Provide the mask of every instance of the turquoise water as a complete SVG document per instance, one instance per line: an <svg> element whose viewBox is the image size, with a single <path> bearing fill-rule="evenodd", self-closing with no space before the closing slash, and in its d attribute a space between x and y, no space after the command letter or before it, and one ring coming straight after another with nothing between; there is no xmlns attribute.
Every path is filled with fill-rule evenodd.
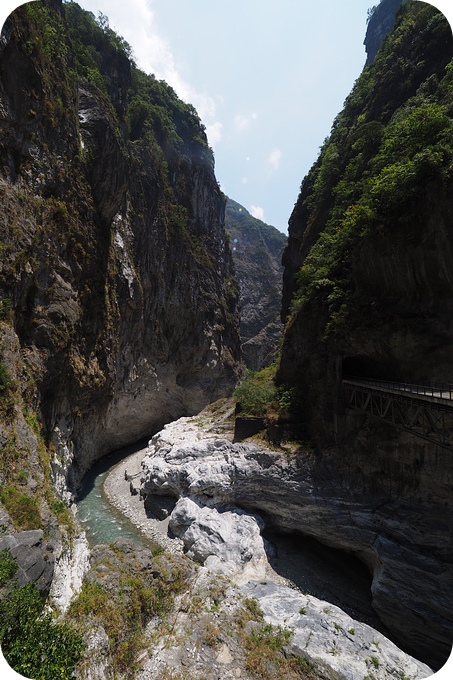
<svg viewBox="0 0 453 680"><path fill-rule="evenodd" d="M119 537L129 538L149 546L149 543L139 530L115 508L109 503L102 489L103 482L111 469L121 460L146 446L148 440L143 440L137 444L129 446L105 456L94 465L83 479L76 501L79 521L86 533L88 541L91 547L98 544L107 544Z"/></svg>

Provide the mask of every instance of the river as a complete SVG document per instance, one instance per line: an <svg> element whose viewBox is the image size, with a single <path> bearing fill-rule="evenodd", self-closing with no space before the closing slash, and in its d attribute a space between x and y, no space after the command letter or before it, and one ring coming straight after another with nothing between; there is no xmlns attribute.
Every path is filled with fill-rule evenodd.
<svg viewBox="0 0 453 680"><path fill-rule="evenodd" d="M84 477L76 500L79 521L86 533L90 547L99 544L107 544L119 537L129 538L149 546L150 543L125 515L110 504L103 490L104 481L111 470L122 460L146 446L148 439L147 439L121 449L105 456L96 463Z"/></svg>

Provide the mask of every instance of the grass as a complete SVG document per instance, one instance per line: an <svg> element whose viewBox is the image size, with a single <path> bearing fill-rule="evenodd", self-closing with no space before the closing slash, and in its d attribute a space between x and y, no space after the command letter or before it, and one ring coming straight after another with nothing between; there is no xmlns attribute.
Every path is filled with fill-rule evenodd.
<svg viewBox="0 0 453 680"><path fill-rule="evenodd" d="M220 644L221 640L221 631L219 627L215 622L210 621L206 623L205 633L202 638L202 642L209 647L216 647Z"/></svg>
<svg viewBox="0 0 453 680"><path fill-rule="evenodd" d="M4 586L8 581L10 581L17 571L17 565L11 554L8 549L3 549L0 553L0 587Z"/></svg>
<svg viewBox="0 0 453 680"><path fill-rule="evenodd" d="M367 666L372 666L377 669L380 667L380 662L378 658L376 656L372 655L369 659L367 657L366 662Z"/></svg>
<svg viewBox="0 0 453 680"><path fill-rule="evenodd" d="M38 504L36 499L20 491L11 485L6 485L0 492L0 500L6 509L12 520L16 528L20 531L42 528L42 520Z"/></svg>
<svg viewBox="0 0 453 680"><path fill-rule="evenodd" d="M239 638L246 653L245 668L252 676L266 680L273 680L278 677L284 677L290 679L302 678L306 680L314 680L321 677L317 671L317 666L302 656L293 656L287 651L287 647L291 643L294 633L291 629L273 626L264 622L264 616L258 602L255 598L249 598L244 601L244 605L236 612L235 619L236 627Z"/></svg>
<svg viewBox="0 0 453 680"><path fill-rule="evenodd" d="M139 561L140 553L135 553L135 548L114 545L108 547L103 545L95 555L92 568L85 578L81 591L75 601L71 604L67 619L85 627L87 634L96 624L102 626L109 638L110 661L113 674L132 678L138 669L138 655L150 644L146 633L146 627L151 620L163 626L168 616L174 609L174 597L188 588L188 580L191 570L184 571L182 562L165 555L154 556L148 567Z"/></svg>

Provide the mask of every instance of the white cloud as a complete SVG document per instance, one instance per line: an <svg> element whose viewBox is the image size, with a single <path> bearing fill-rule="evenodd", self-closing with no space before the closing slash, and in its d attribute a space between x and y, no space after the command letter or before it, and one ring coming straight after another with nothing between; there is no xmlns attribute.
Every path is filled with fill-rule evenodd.
<svg viewBox="0 0 453 680"><path fill-rule="evenodd" d="M214 149L217 143L221 140L222 136L222 131L223 127L222 123L218 122L218 121L206 126L206 132L208 139L209 145Z"/></svg>
<svg viewBox="0 0 453 680"><path fill-rule="evenodd" d="M234 118L234 125L237 131L238 131L242 132L247 130L250 126L250 119L249 117L242 114L237 114Z"/></svg>
<svg viewBox="0 0 453 680"><path fill-rule="evenodd" d="M257 120L257 114L253 112L250 116L242 114L236 114L234 118L234 125L236 130L240 132L245 131L249 129L253 121Z"/></svg>
<svg viewBox="0 0 453 680"><path fill-rule="evenodd" d="M132 46L138 67L148 73L154 74L157 79L166 81L175 91L182 100L193 105L206 125L210 125L215 118L216 112L216 105L214 99L206 93L196 91L181 75L170 46L166 39L160 35L156 24L155 13L151 8L152 4L149 0L130 0L126 3L121 0L78 0L81 6L91 11L97 16L99 10L109 17L110 26L126 39Z"/></svg>
<svg viewBox="0 0 453 680"><path fill-rule="evenodd" d="M263 221L264 221L264 208L252 205L250 207L250 214L254 217Z"/></svg>
<svg viewBox="0 0 453 680"><path fill-rule="evenodd" d="M282 159L282 154L281 150L276 147L275 147L270 154L267 159L267 163L275 170L278 170L280 165L281 157Z"/></svg>
<svg viewBox="0 0 453 680"><path fill-rule="evenodd" d="M242 184L244 184L244 185L248 183L248 178L244 176L243 178L242 176Z"/></svg>

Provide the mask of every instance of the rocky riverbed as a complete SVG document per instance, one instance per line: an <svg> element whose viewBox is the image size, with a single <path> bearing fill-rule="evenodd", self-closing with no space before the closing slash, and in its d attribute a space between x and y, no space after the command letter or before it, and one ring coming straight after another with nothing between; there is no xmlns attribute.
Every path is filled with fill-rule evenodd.
<svg viewBox="0 0 453 680"><path fill-rule="evenodd" d="M117 465L107 477L104 490L110 502L133 522L145 536L172 553L185 553L201 565L199 577L201 585L207 573L217 573L230 584L223 607L233 607L232 599L256 598L268 624L289 628L293 633L289 653L302 656L310 663L329 669L330 677L361 680L365 677L383 678L425 678L433 674L430 668L402 651L379 630L379 623L371 608L363 571L358 569L354 580L355 565L335 552L329 559L319 548L309 557L297 549L297 538L272 535L272 544L262 537L267 518L232 503L231 490L239 478L254 474L254 465L280 465L281 476L293 463L286 453L272 451L258 443L232 444L231 407L227 402L219 409L208 408L197 417L183 418L168 425L152 439L147 448L134 454ZM153 673L164 664L175 670L181 670L181 651L175 641L187 626L187 616L182 616L180 631L177 616L168 640L160 640L153 655L144 665L139 677L143 680L154 677ZM248 677L236 662L237 653L225 644L216 678ZM201 657L196 660L201 670L204 662ZM344 610L357 613L356 619ZM295 584L304 584L303 591Z"/></svg>

